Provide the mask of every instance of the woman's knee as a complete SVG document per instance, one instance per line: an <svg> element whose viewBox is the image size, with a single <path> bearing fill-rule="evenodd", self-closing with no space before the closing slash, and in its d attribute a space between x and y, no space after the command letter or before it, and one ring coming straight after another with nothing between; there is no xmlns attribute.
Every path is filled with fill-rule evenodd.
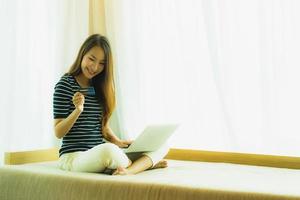
<svg viewBox="0 0 300 200"><path fill-rule="evenodd" d="M102 144L101 151L101 155L99 155L105 158L114 159L114 160L119 159L119 158L124 156L124 155L126 156L124 152L116 145L111 143L104 143L106 144Z"/></svg>
<svg viewBox="0 0 300 200"><path fill-rule="evenodd" d="M104 155L109 156L109 157L119 153L121 149L116 145L112 143L104 143L106 144L102 144L98 147L101 148L101 154Z"/></svg>
<svg viewBox="0 0 300 200"><path fill-rule="evenodd" d="M147 155L151 160L153 165L157 164L157 163L165 157L168 153L170 149L168 145L166 144L164 145L160 148L157 150L156 151L143 153L143 155Z"/></svg>
<svg viewBox="0 0 300 200"><path fill-rule="evenodd" d="M108 168L115 168L120 166L122 167L126 167L128 166L129 160L125 153L116 145L111 143L107 143L102 145L101 154L100 156L107 162L105 162Z"/></svg>

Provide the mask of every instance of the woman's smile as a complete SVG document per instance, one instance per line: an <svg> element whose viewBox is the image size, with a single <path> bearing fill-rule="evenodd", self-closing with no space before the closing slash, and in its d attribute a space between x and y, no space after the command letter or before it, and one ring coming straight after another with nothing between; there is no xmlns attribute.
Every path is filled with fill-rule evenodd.
<svg viewBox="0 0 300 200"><path fill-rule="evenodd" d="M94 76L96 72L95 72L91 69L87 67L86 68L87 72L92 76Z"/></svg>

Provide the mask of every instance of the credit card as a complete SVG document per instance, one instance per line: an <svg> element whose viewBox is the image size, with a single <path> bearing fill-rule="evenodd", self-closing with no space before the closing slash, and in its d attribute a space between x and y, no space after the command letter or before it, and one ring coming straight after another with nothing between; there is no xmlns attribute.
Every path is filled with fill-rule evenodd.
<svg viewBox="0 0 300 200"><path fill-rule="evenodd" d="M95 94L95 91L94 87L90 87L86 88L80 88L78 91L85 95L94 96L95 96L96 92Z"/></svg>

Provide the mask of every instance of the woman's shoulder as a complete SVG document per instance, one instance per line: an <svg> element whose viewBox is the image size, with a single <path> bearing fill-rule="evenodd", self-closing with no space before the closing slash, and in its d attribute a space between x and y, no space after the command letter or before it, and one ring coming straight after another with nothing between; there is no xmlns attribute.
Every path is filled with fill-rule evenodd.
<svg viewBox="0 0 300 200"><path fill-rule="evenodd" d="M61 80L73 81L74 80L74 76L71 75L67 73L65 74L61 77Z"/></svg>
<svg viewBox="0 0 300 200"><path fill-rule="evenodd" d="M67 73L63 75L57 83L56 86L60 86L59 85L67 87L73 87L71 86L75 84L75 80L73 76L69 74L68 75Z"/></svg>

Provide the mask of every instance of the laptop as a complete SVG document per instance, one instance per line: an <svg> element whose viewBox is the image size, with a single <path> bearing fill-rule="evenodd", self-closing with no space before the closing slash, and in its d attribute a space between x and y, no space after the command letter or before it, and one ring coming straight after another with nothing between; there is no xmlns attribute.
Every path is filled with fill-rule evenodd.
<svg viewBox="0 0 300 200"><path fill-rule="evenodd" d="M154 124L146 127L142 132L133 142L128 148L123 149L125 153L140 152L144 152L155 151L157 150L166 143L169 138L175 131L179 125L177 124Z"/></svg>

